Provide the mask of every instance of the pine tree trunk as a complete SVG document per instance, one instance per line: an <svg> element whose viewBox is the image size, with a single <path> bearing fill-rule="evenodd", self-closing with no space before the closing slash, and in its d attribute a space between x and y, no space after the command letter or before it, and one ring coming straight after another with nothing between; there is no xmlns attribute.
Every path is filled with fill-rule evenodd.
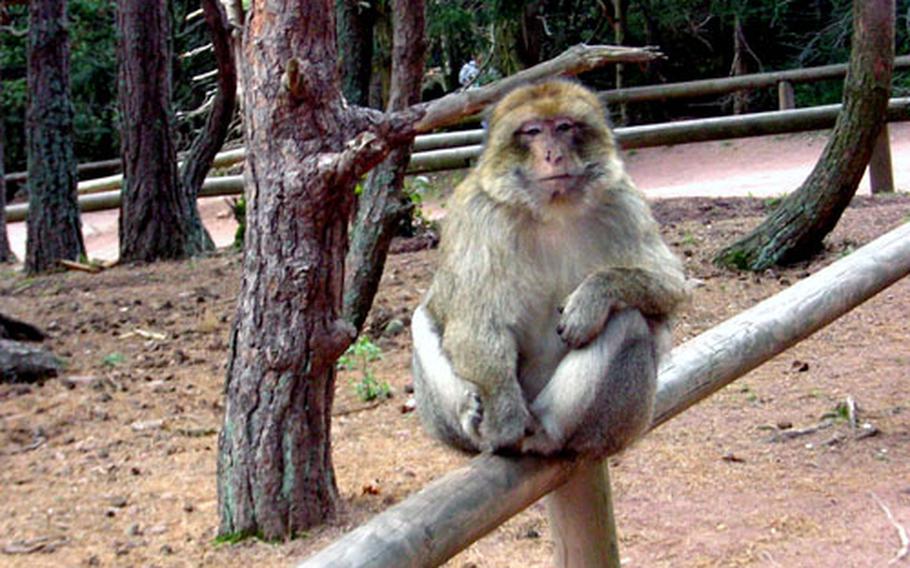
<svg viewBox="0 0 910 568"><path fill-rule="evenodd" d="M733 34L734 38L734 58L731 73L733 77L744 75L749 72L745 62L747 48L742 23L742 19L739 14L735 14ZM750 94L748 90L741 90L733 93L733 114L738 115L744 114L748 112L748 104Z"/></svg>
<svg viewBox="0 0 910 568"><path fill-rule="evenodd" d="M834 227L855 193L871 155L875 140L883 123L890 93L894 51L894 28L895 8L893 0L855 0L853 6L853 45L844 88L844 106L823 153L812 172L800 188L783 200L767 219L746 237L721 251L714 260L719 264L744 269L763 270L773 265L807 258L821 248L823 239Z"/></svg>
<svg viewBox="0 0 910 568"><path fill-rule="evenodd" d="M627 0L613 0L613 5L614 21L613 25L614 33L614 44L620 46L625 45L625 41L627 25ZM615 87L617 90L622 89L625 85L625 65L621 63L615 64ZM628 104L624 102L619 104L618 118L617 122L619 126L625 126L629 124Z"/></svg>
<svg viewBox="0 0 910 568"><path fill-rule="evenodd" d="M28 83L29 101L27 113L28 173L29 203L25 268L28 274L56 269L59 259L76 260L85 253L77 200L77 178L73 131L73 110L69 94L69 51L65 0L34 0L29 3L28 66Z"/></svg>
<svg viewBox="0 0 910 568"><path fill-rule="evenodd" d="M289 538L334 516L337 505L337 491L331 457L330 430L336 359L352 341L354 330L340 319L348 222L357 179L340 170L328 173L322 168L342 151L353 130L336 79L335 25L331 0L275 0L254 3L249 17L240 66L244 95L244 125L247 149L246 187L247 211L243 279L229 358L224 425L219 438L218 485L221 535L260 535L267 539Z"/></svg>
<svg viewBox="0 0 910 568"><path fill-rule="evenodd" d="M8 238L5 213L6 199L6 194L4 164L3 139L3 123L0 119L0 263L6 263L14 260L14 256L11 251ZM0 69L0 97L2 97L2 69Z"/></svg>
<svg viewBox="0 0 910 568"><path fill-rule="evenodd" d="M361 106L368 106L373 54L373 29L376 13L374 3L365 3L361 0L336 0L337 39L342 77L342 90L349 103Z"/></svg>
<svg viewBox="0 0 910 568"><path fill-rule="evenodd" d="M209 28L218 71L217 92L205 125L192 144L179 177L180 185L186 196L187 247L186 256L196 256L215 249L215 244L203 224L198 210L197 199L205 178L210 170L215 156L222 147L227 135L236 105L237 79L230 27L221 0L203 0L202 5L204 17Z"/></svg>
<svg viewBox="0 0 910 568"><path fill-rule="evenodd" d="M346 263L346 280L344 308L345 318L359 330L363 327L379 286L391 242L400 224L408 222L414 207L402 190L406 171L411 155L410 147L402 147L394 150L385 161L369 173L360 196ZM393 17L394 48L389 111L402 110L420 101L425 45L425 13L409 0L395 0L392 7Z"/></svg>
<svg viewBox="0 0 910 568"><path fill-rule="evenodd" d="M167 0L123 0L118 3L118 95L121 118L121 147L124 179L119 223L120 261L148 261L185 258L188 239L186 213L191 205L178 183L176 151L174 147L174 118L171 105L172 80L171 61L172 54L171 25Z"/></svg>

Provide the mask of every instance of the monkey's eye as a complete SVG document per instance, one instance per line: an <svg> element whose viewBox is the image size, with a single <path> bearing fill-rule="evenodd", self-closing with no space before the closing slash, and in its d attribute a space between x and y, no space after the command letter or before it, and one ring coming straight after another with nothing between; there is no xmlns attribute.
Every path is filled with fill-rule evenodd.
<svg viewBox="0 0 910 568"><path fill-rule="evenodd" d="M541 134L542 130L539 126L529 126L523 129L519 132L524 135L533 137Z"/></svg>
<svg viewBox="0 0 910 568"><path fill-rule="evenodd" d="M560 122L556 127L557 132L562 133L566 133L572 130L574 126L572 122Z"/></svg>

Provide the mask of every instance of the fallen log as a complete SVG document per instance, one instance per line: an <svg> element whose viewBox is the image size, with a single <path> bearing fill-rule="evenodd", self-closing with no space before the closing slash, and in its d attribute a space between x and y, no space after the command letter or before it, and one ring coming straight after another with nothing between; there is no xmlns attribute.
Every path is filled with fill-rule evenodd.
<svg viewBox="0 0 910 568"><path fill-rule="evenodd" d="M42 348L33 346L22 342L5 339L0 339L0 383L32 383L41 381L45 379L57 376L62 369L62 363L50 352Z"/></svg>

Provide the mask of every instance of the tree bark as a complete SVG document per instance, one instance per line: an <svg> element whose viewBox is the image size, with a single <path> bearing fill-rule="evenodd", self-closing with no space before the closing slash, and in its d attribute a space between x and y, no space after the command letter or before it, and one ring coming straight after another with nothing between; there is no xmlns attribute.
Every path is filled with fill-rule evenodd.
<svg viewBox="0 0 910 568"><path fill-rule="evenodd" d="M369 173L360 196L346 261L346 280L344 302L344 316L359 332L364 324L377 292L392 239L402 223L408 222L413 212L413 204L402 190L406 171L411 157L411 146L403 146L393 150L385 161ZM425 18L423 2L415 2L408 0L393 0L393 60L389 111L400 111L420 101L425 49Z"/></svg>
<svg viewBox="0 0 910 568"><path fill-rule="evenodd" d="M895 8L893 0L855 0L853 6L853 33L851 54L844 89L844 105L823 153L812 172L800 188L784 199L766 220L746 237L721 251L714 261L727 266L759 271L774 265L804 259L819 250L825 237L834 227L855 193L871 155L875 139L883 125L890 92L894 49L894 30Z"/></svg>
<svg viewBox="0 0 910 568"><path fill-rule="evenodd" d="M376 9L374 3L365 3L360 0L336 0L337 40L342 78L342 91L349 103L361 106L368 106L373 57L374 22L376 17Z"/></svg>
<svg viewBox="0 0 910 568"><path fill-rule="evenodd" d="M244 128L247 147L246 188L247 212L243 278L229 356L224 426L219 437L218 484L221 535L260 535L267 539L289 538L332 517L336 510L337 492L331 457L330 418L335 379L334 362L354 338L354 329L341 318L347 229L357 180L389 153L380 133L355 134L372 129L382 114L346 106L337 80L334 12L332 0L255 0L249 15L240 68L244 92ZM401 136L412 139L414 131L409 125Z"/></svg>
<svg viewBox="0 0 910 568"><path fill-rule="evenodd" d="M735 77L746 75L748 71L745 60L747 48L740 14L736 14L734 18L733 38L734 50L734 56L730 74ZM747 89L733 92L733 114L738 115L747 113L750 93Z"/></svg>
<svg viewBox="0 0 910 568"><path fill-rule="evenodd" d="M118 3L118 95L121 118L121 137L124 180L119 223L120 261L148 261L183 258L187 249L188 238L187 211L196 204L189 202L178 181L176 151L174 147L174 118L171 105L172 81L172 48L170 15L167 0L123 0Z"/></svg>
<svg viewBox="0 0 910 568"><path fill-rule="evenodd" d="M25 269L29 274L57 269L59 259L76 260L85 253L77 202L77 181L73 129L73 110L69 93L69 77L70 55L68 40L66 8L64 0L35 0L29 3L28 91L29 95L27 119L29 210L27 234Z"/></svg>
<svg viewBox="0 0 910 568"><path fill-rule="evenodd" d="M620 46L624 45L625 41L627 26L627 14L628 7L627 0L612 0L614 19L613 25L614 35L614 43ZM625 85L625 66L620 63L615 65L615 89L622 89ZM620 103L618 111L618 126L625 126L629 124L628 104L624 103Z"/></svg>
<svg viewBox="0 0 910 568"><path fill-rule="evenodd" d="M5 208L6 206L6 195L3 148L3 123L0 119L0 263L7 263L15 260L9 244L6 222ZM0 97L2 97L2 69L0 69Z"/></svg>
<svg viewBox="0 0 910 568"><path fill-rule="evenodd" d="M186 196L187 209L185 213L187 227L186 256L195 256L215 249L215 245L201 220L197 205L197 198L214 159L226 139L236 105L237 78L233 47L231 41L231 29L223 6L219 0L202 0L203 13L211 34L218 74L216 95L204 128L195 139L184 161L180 176L180 185Z"/></svg>

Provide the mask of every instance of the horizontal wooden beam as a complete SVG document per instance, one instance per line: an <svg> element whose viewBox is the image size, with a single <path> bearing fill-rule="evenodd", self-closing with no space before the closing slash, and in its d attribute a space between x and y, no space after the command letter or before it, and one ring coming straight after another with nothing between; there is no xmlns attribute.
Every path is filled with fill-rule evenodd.
<svg viewBox="0 0 910 568"><path fill-rule="evenodd" d="M661 368L653 429L851 310L910 273L910 222L870 243L837 262L676 348ZM360 526L298 565L302 568L330 566L334 568L391 568L439 565L524 508L566 482L579 465L576 461L527 457L516 458L482 455Z"/></svg>
<svg viewBox="0 0 910 568"><path fill-rule="evenodd" d="M616 129L615 133L620 146L626 149L802 131L829 128L833 126L841 105L826 105L820 107L687 121ZM413 153L407 173L413 174L470 167L482 150L480 144ZM79 183L79 205L82 212L115 208L119 207L122 176L118 175ZM243 175L207 177L199 197L222 195L238 195L243 193ZM910 121L910 98L891 99L888 112L888 121ZM215 167L225 167L243 160L246 155L242 147L219 154L215 162ZM6 206L7 222L23 221L27 215L28 203ZM482 139L482 130L463 132L462 140Z"/></svg>
<svg viewBox="0 0 910 568"><path fill-rule="evenodd" d="M725 94L740 90L770 87L784 81L792 83L811 82L828 79L835 79L844 77L847 68L847 64L834 64L824 66L742 75L734 77L697 80L670 84L635 87L608 91L601 94L601 100L608 104L628 103ZM902 55L894 58L894 71L910 68L910 55Z"/></svg>
<svg viewBox="0 0 910 568"><path fill-rule="evenodd" d="M607 91L600 94L601 100L608 104L637 102L728 93L737 90L770 86L783 82L807 82L842 77L846 71L846 64L834 64L816 67L745 75L736 77L701 80L670 84L638 87ZM415 140L414 153L433 149L478 144L482 138L482 130L470 130L458 132L422 135ZM99 162L81 164L77 167L81 178L93 172L116 170L120 168L120 159L112 159ZM16 172L4 176L7 183L23 183L27 177L27 172ZM895 57L894 70L910 68L910 55ZM91 193L109 190L114 187L98 185L89 190L80 192ZM231 163L238 161L234 150L219 155L227 154ZM646 56L641 56L642 61L654 56L655 51Z"/></svg>

